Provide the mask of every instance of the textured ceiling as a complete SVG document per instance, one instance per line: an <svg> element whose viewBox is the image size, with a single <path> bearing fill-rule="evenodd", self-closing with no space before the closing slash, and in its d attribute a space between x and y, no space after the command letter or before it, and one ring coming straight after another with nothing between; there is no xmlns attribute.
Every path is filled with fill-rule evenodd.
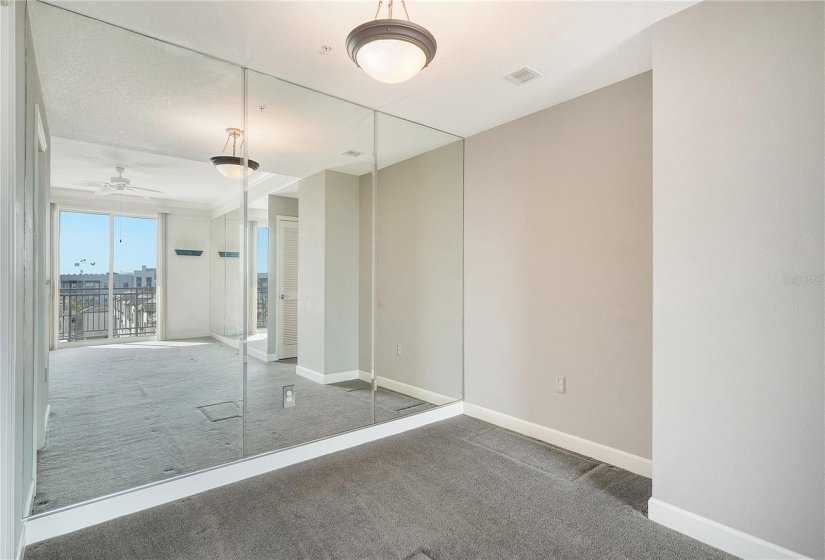
<svg viewBox="0 0 825 560"><path fill-rule="evenodd" d="M240 2L212 1L115 2L56 0L55 5L255 69L339 97L462 136L481 131L651 69L650 25L696 2L658 1L628 2L408 1L411 19L433 32L439 44L433 64L407 83L391 85L379 83L365 75L348 58L343 44L350 29L374 17L377 2L343 1ZM501 78L526 64L544 74L541 79L516 87ZM143 80L152 69L129 65L119 79ZM321 45L333 46L330 54L322 54Z"/></svg>
<svg viewBox="0 0 825 560"><path fill-rule="evenodd" d="M78 181L109 181L111 177L117 176L114 165L126 167L123 177L130 179L131 185L163 191L159 193L143 193L156 200L170 202L184 202L195 207L209 209L232 198L240 199L240 182L229 179L218 173L208 161L196 161L101 145L53 136L51 140L51 182L53 187L78 191L93 195L94 189L75 187L72 183ZM253 174L256 191L264 189L272 191L292 182L293 178L269 173ZM138 195L123 193L125 197L133 198ZM284 192L292 193L288 186Z"/></svg>
<svg viewBox="0 0 825 560"><path fill-rule="evenodd" d="M250 157L275 177L256 187L258 193L327 168L359 175L372 170L373 131L379 140L376 149L380 168L456 140L451 135L411 123L407 119L466 136L646 71L651 67L649 25L694 2L433 2L410 0L412 20L428 27L438 38L439 50L433 65L405 84L387 85L375 81L351 64L342 45L350 28L374 16L373 2L141 2L57 1L54 6L35 1L28 2L36 54L53 142L54 186L69 187L71 181L107 179L116 165L122 165L136 184L165 191L159 198L213 206L225 200L226 180L205 162L224 148L226 127L243 127L243 73L239 67L212 57L235 62L289 81L250 71L247 137ZM524 65L532 66L545 76L517 87L500 77ZM145 36L155 37L212 55L207 57ZM376 124L367 105L405 119L378 114ZM288 82L295 82L338 97L330 97ZM294 182L278 192L294 196ZM334 47L328 55L321 52L322 43ZM342 154L350 149L362 153L355 157Z"/></svg>
<svg viewBox="0 0 825 560"><path fill-rule="evenodd" d="M39 2L31 2L30 9L36 54L51 133L56 137L52 148L53 186L79 190L70 183L80 180L105 180L114 175L113 167L124 166L135 184L165 191L150 197L212 207L230 197L235 187L212 168L208 158L222 153L227 138L225 127L243 127L243 80L240 68ZM296 196L297 183L278 188L291 178L308 176L325 168L358 175L372 171L373 138L376 131L382 139L377 150L382 167L452 142L457 137L380 113L377 124L372 110L255 72L249 72L248 89L250 109L246 137L250 157L262 165L254 180L286 196ZM343 154L351 150L361 153L354 156ZM224 152L232 154L231 143Z"/></svg>

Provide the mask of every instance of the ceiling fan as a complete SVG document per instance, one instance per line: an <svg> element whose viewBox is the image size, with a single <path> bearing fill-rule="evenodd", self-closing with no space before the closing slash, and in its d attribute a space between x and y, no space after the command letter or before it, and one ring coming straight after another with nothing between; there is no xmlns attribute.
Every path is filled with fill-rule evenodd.
<svg viewBox="0 0 825 560"><path fill-rule="evenodd" d="M118 173L118 177L112 177L109 182L99 181L83 181L71 183L72 185L82 187L95 188L94 194L101 195L108 195L116 193L122 193L128 191L147 199L151 198L138 191L162 193L163 191L140 187L132 186L129 179L121 176L126 169L122 167L114 167Z"/></svg>

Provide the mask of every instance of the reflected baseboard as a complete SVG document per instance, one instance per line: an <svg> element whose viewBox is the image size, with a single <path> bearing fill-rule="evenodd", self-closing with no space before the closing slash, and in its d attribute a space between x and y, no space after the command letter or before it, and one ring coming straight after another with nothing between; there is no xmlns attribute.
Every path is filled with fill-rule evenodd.
<svg viewBox="0 0 825 560"><path fill-rule="evenodd" d="M458 401L397 419L372 425L286 449L271 452L136 488L30 517L24 520L24 533L26 546L190 496L319 457L398 434L463 414L463 401Z"/></svg>
<svg viewBox="0 0 825 560"><path fill-rule="evenodd" d="M412 397L438 406L453 402L459 399L440 394L401 382L384 377L377 376L377 385L386 389ZM372 378L372 373L363 371L358 371L360 379L369 382Z"/></svg>
<svg viewBox="0 0 825 560"><path fill-rule="evenodd" d="M320 384L329 384L358 379L360 378L360 374L359 370L354 370L327 374L323 374L299 365L296 368L296 374L300 376Z"/></svg>

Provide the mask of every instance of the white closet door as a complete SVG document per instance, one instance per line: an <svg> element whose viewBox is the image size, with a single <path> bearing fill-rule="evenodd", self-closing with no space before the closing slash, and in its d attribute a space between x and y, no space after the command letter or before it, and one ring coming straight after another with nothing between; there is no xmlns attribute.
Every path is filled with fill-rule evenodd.
<svg viewBox="0 0 825 560"><path fill-rule="evenodd" d="M297 357L298 349L298 263L299 253L298 218L278 217L278 245L277 252L278 264L277 295L278 299L276 303L277 315L276 338L278 350L278 359L292 358Z"/></svg>

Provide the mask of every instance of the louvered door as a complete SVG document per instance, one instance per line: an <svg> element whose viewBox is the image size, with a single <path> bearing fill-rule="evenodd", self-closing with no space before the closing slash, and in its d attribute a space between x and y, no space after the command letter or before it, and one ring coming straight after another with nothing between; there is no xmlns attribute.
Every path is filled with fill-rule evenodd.
<svg viewBox="0 0 825 560"><path fill-rule="evenodd" d="M276 338L278 349L278 359L292 358L297 357L298 347L297 330L298 312L298 263L299 253L298 230L298 219L278 216L278 246L277 250L278 268L277 290L278 288Z"/></svg>

